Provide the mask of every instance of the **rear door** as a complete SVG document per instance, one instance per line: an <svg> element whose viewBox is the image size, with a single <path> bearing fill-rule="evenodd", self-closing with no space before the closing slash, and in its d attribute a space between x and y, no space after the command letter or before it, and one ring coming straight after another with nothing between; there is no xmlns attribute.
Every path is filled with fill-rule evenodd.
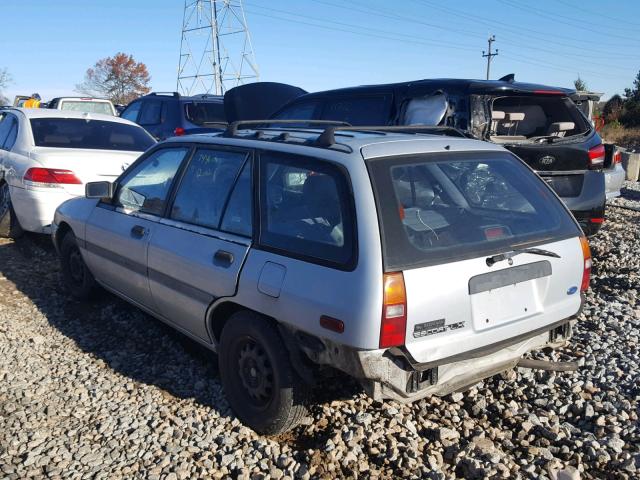
<svg viewBox="0 0 640 480"><path fill-rule="evenodd" d="M442 156L434 154L371 162L385 240L385 270L403 272L407 295L406 347L418 362L433 361L491 345L550 325L577 313L581 302L579 292L583 270L583 259L577 226L561 203L542 181L516 159L502 152L473 152ZM491 263L490 258L526 247L535 247L553 252L555 257L523 253Z"/></svg>
<svg viewBox="0 0 640 480"><path fill-rule="evenodd" d="M156 310L181 328L200 338L209 340L205 321L207 308L217 298L235 295L239 273L251 244L252 228L252 162L248 151L201 147L197 149L187 165L167 216L157 225L155 233L150 240L148 259L150 286Z"/></svg>
<svg viewBox="0 0 640 480"><path fill-rule="evenodd" d="M170 147L156 150L135 165L120 179L114 199L110 204L100 203L93 211L86 224L86 253L85 260L97 279L113 290L150 309L154 307L151 297L147 272L147 252L150 239L157 233L159 219L163 216L172 184L189 149L185 147Z"/></svg>

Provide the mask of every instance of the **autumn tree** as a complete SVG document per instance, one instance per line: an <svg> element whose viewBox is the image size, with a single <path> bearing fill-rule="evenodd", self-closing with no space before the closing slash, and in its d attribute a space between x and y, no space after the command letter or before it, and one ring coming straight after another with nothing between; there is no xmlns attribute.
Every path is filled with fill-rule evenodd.
<svg viewBox="0 0 640 480"><path fill-rule="evenodd" d="M11 81L11 76L6 68L0 68L0 105L5 105L9 103L9 100L3 95L3 91L8 85Z"/></svg>
<svg viewBox="0 0 640 480"><path fill-rule="evenodd" d="M107 98L117 104L126 104L150 91L149 83L151 78L145 64L141 62L136 62L132 55L128 55L124 53L118 53L114 56L101 59L91 68L87 70L84 81L76 86L76 91L89 95Z"/></svg>

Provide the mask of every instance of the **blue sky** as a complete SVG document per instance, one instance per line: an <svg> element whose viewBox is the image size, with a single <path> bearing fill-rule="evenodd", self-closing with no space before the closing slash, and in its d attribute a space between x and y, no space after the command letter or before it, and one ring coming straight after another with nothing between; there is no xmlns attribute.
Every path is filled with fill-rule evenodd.
<svg viewBox="0 0 640 480"><path fill-rule="evenodd" d="M439 77L461 77L484 78L486 64L481 54L489 34L495 34L499 54L492 63L492 78L515 71L516 79L558 86L570 86L579 73L591 89L609 96L630 86L640 66L640 2L633 0L605 2L594 0L541 0L534 2L519 0L451 1L417 0L244 0L245 10L252 37L261 80L291 83L311 91L354 85ZM74 93L74 86L82 81L85 71L99 59L123 50L148 65L154 90L175 91L184 0L1 0L2 38L0 42L0 68L7 67L14 81L4 93L9 96L39 92L44 99Z"/></svg>

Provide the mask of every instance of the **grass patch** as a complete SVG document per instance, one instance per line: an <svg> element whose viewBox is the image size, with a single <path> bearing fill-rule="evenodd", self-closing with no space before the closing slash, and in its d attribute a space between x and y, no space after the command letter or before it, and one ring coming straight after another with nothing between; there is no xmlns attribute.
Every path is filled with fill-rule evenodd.
<svg viewBox="0 0 640 480"><path fill-rule="evenodd" d="M626 128L616 123L612 123L604 126L600 132L601 137L608 143L612 143L629 150L640 150L640 128Z"/></svg>

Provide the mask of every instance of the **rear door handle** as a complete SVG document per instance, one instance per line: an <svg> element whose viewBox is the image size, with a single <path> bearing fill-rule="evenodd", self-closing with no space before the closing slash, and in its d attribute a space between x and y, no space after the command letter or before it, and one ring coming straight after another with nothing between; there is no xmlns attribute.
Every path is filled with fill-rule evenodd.
<svg viewBox="0 0 640 480"><path fill-rule="evenodd" d="M234 259L234 257L232 253L227 251L222 250L218 250L214 255L214 262L216 262L223 263L229 265L233 263Z"/></svg>
<svg viewBox="0 0 640 480"><path fill-rule="evenodd" d="M142 226L138 225L135 225L135 226L131 228L131 235L135 238L139 238L137 239L143 238L147 231L147 229Z"/></svg>

